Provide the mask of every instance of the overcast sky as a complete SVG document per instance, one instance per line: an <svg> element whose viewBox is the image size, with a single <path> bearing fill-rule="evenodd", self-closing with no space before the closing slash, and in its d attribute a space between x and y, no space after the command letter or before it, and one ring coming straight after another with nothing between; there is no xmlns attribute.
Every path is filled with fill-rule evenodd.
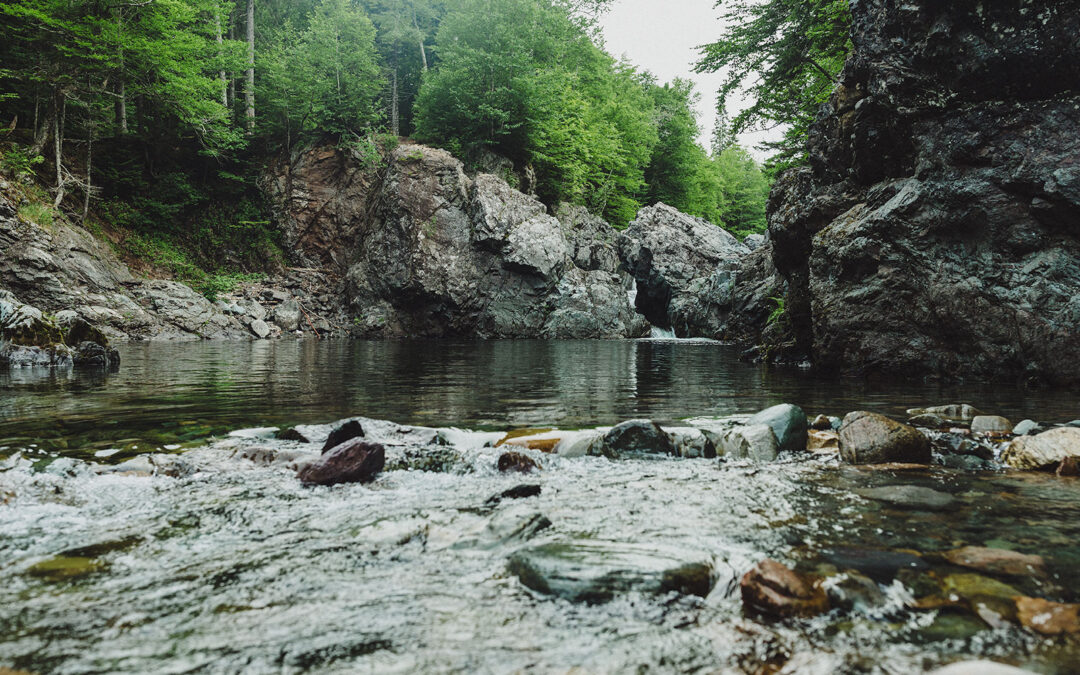
<svg viewBox="0 0 1080 675"><path fill-rule="evenodd" d="M601 20L607 50L616 57L624 57L632 63L651 72L664 82L680 77L694 81L701 98L699 106L699 122L703 132L700 141L708 148L716 118L716 94L722 79L721 74L695 74L692 65L699 57L696 47L716 40L722 31L721 9L714 7L714 0L615 0L611 10ZM765 155L754 148L764 139L773 140L782 135L774 131L742 135L738 140L760 160ZM734 114L740 107L740 101L730 101L728 109Z"/></svg>

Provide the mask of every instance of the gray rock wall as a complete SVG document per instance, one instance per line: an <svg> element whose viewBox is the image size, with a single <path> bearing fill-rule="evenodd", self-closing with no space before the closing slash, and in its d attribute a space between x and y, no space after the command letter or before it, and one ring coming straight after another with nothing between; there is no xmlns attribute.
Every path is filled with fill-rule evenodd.
<svg viewBox="0 0 1080 675"><path fill-rule="evenodd" d="M781 288L786 294L786 330L781 334L764 326L765 308L750 302L735 310L729 336L766 342L765 348L793 355L808 355L821 367L852 372L1044 381L1065 384L1080 382L1080 118L1080 1L950 3L859 0L852 2L854 52L809 138L811 167L788 173L777 182L769 206L770 240L763 248L769 260L754 257L740 270L735 293L747 297Z"/></svg>

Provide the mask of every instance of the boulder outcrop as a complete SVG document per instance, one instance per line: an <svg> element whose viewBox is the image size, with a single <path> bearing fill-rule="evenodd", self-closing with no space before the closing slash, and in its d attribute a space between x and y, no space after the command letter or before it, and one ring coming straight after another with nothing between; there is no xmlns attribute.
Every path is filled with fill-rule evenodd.
<svg viewBox="0 0 1080 675"><path fill-rule="evenodd" d="M335 246L348 257L344 291L356 334L367 337L438 336L466 335L488 338L618 338L638 335L643 328L627 298L626 283L608 233L586 214L567 208L561 221L548 213L543 203L511 188L503 179L486 173L470 179L461 162L444 151L417 145L403 145L389 152L388 164L374 185L343 170L333 198L311 214L309 226L300 227L312 208L299 209L293 235L300 246L309 241L309 256L331 257L321 244L326 238L339 237ZM323 227L319 236L304 234ZM317 226L324 218L333 225Z"/></svg>
<svg viewBox="0 0 1080 675"><path fill-rule="evenodd" d="M787 173L776 183L769 205L769 240L742 264L735 286L738 302L727 335L764 344L770 354L809 355L818 366L851 372L1035 380L1068 385L1080 382L1080 170L1080 89L1075 37L1080 31L1080 0L1047 3L994 1L975 4L862 0L852 4L854 50L809 136L810 166ZM780 290L786 296L784 330L766 327L770 296Z"/></svg>
<svg viewBox="0 0 1080 675"><path fill-rule="evenodd" d="M636 308L653 325L673 329L678 337L717 337L723 332L734 301L735 273L742 258L751 250L725 230L702 219L690 216L662 203L641 210L636 218L618 238L619 254L637 284Z"/></svg>

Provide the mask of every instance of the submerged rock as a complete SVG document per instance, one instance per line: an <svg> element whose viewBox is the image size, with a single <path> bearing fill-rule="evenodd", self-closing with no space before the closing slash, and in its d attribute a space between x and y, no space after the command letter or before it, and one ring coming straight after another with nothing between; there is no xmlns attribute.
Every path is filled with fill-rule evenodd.
<svg viewBox="0 0 1080 675"><path fill-rule="evenodd" d="M659 545L635 544L597 540L579 540L544 545L519 551L510 558L508 568L527 587L538 592L563 598L575 602L598 603L607 602L617 595L632 591L655 594L672 592L706 597L713 586L713 567L708 556Z"/></svg>
<svg viewBox="0 0 1080 675"><path fill-rule="evenodd" d="M923 487L906 485L897 485L876 488L856 489L856 493L865 498L886 503L892 506L908 509L932 511L939 511L948 509L956 503L955 498L946 493Z"/></svg>
<svg viewBox="0 0 1080 675"><path fill-rule="evenodd" d="M829 610L829 600L819 578L799 573L771 559L766 559L745 574L739 582L743 604L747 610L779 618L816 616Z"/></svg>
<svg viewBox="0 0 1080 675"><path fill-rule="evenodd" d="M276 431L274 437L279 440L291 441L303 443L310 443L309 439L294 428L290 428Z"/></svg>
<svg viewBox="0 0 1080 675"><path fill-rule="evenodd" d="M975 417L982 416L983 413L969 404L951 404L947 405L924 408L907 409L907 414L911 416L930 415L948 420L968 422L972 421Z"/></svg>
<svg viewBox="0 0 1080 675"><path fill-rule="evenodd" d="M338 445L299 471L297 475L303 485L333 485L343 483L360 483L372 481L385 465L385 450L383 445L356 438Z"/></svg>
<svg viewBox="0 0 1080 675"><path fill-rule="evenodd" d="M606 433L598 450L599 454L611 458L617 458L629 455L676 455L677 451L669 435L657 424L649 420L629 420L616 426Z"/></svg>
<svg viewBox="0 0 1080 675"><path fill-rule="evenodd" d="M802 451L807 449L808 427L807 417L802 409L797 406L789 404L781 404L759 412L746 421L746 425L769 425L776 437L780 450L793 451Z"/></svg>
<svg viewBox="0 0 1080 675"><path fill-rule="evenodd" d="M1069 427L1060 427L1032 436L1023 436L1015 438L1002 454L1002 461L1013 468L1028 470L1036 470L1054 466L1071 457L1080 457L1080 429Z"/></svg>
<svg viewBox="0 0 1080 675"><path fill-rule="evenodd" d="M1025 577L1042 577L1046 575L1045 561L1041 556L1024 554L1008 550L970 546L943 553L943 558L951 564L995 575Z"/></svg>
<svg viewBox="0 0 1080 675"><path fill-rule="evenodd" d="M920 571L928 569L928 565L920 556L907 552L862 548L838 547L825 552L824 558L841 570L855 570L880 583L889 584L903 571Z"/></svg>
<svg viewBox="0 0 1080 675"><path fill-rule="evenodd" d="M1058 603L1036 598L1022 597L1016 600L1018 619L1022 625L1044 635L1080 634L1080 604L1068 604Z"/></svg>
<svg viewBox="0 0 1080 675"><path fill-rule="evenodd" d="M845 462L853 464L876 464L893 462L908 463L929 463L931 459L930 443L927 437L911 426L905 425L879 414L863 411L851 412L845 417L839 433L839 443L841 456Z"/></svg>
<svg viewBox="0 0 1080 675"><path fill-rule="evenodd" d="M1031 671L1024 670L1008 665L985 660L958 662L932 671L927 675L1031 675Z"/></svg>

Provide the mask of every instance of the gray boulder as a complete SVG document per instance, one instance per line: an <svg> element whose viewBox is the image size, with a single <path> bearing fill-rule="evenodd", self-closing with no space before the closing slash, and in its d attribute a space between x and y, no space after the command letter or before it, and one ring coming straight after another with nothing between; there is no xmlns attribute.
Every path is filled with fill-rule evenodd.
<svg viewBox="0 0 1080 675"><path fill-rule="evenodd" d="M727 231L702 219L689 216L663 203L641 209L635 220L618 237L619 256L637 283L636 308L655 326L674 329L679 337L720 337L731 309L736 270L740 260L751 251Z"/></svg>
<svg viewBox="0 0 1080 675"><path fill-rule="evenodd" d="M839 432L840 453L843 460L851 464L875 464L895 462L928 464L931 459L930 440L915 428L898 422L879 414L862 411L846 414Z"/></svg>
<svg viewBox="0 0 1080 675"><path fill-rule="evenodd" d="M1036 433L1041 429L1038 423L1029 419L1025 419L1016 425L1011 432L1018 436L1029 435L1033 433Z"/></svg>
<svg viewBox="0 0 1080 675"><path fill-rule="evenodd" d="M279 326L284 332L292 332L298 330L301 325L302 315L300 306L295 298L289 298L274 309L272 317L275 324Z"/></svg>
<svg viewBox="0 0 1080 675"><path fill-rule="evenodd" d="M1008 419L998 416L981 415L973 418L971 422L971 431L977 433L995 433L1004 434L1011 433L1014 427Z"/></svg>
<svg viewBox="0 0 1080 675"><path fill-rule="evenodd" d="M856 493L865 498L885 503L895 507L909 509L929 511L938 511L945 510L953 506L956 501L950 494L923 487L905 485L898 485L856 490Z"/></svg>
<svg viewBox="0 0 1080 675"><path fill-rule="evenodd" d="M747 420L746 425L766 425L770 427L775 435L781 450L794 451L802 451L806 449L808 437L808 421L806 415L800 407L790 404L781 404L761 411Z"/></svg>
<svg viewBox="0 0 1080 675"><path fill-rule="evenodd" d="M560 597L574 602L597 603L606 602L623 593L634 592L657 594L672 592L706 597L713 586L713 566L709 555L684 551L661 545L634 544L596 540L583 540L548 544L518 551L510 558L508 569L527 587L542 594Z"/></svg>
<svg viewBox="0 0 1080 675"><path fill-rule="evenodd" d="M605 457L614 458L629 456L666 455L677 455L677 450L670 436L657 424L649 420L629 420L614 427L606 433L601 444L594 451Z"/></svg>
<svg viewBox="0 0 1080 675"><path fill-rule="evenodd" d="M738 427L714 434L714 440L718 453L724 457L734 459L749 459L760 462L768 462L773 461L777 458L780 447L773 429L769 426L764 424L758 424Z"/></svg>

